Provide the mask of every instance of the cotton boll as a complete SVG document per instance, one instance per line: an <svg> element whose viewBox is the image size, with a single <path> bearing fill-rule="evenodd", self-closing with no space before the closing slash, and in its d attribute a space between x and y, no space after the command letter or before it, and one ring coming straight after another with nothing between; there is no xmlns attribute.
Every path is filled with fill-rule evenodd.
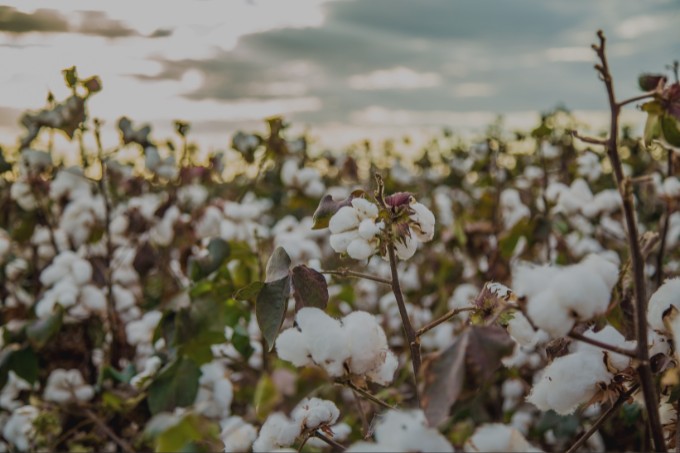
<svg viewBox="0 0 680 453"><path fill-rule="evenodd" d="M71 265L71 269L73 278L76 284L83 285L91 280L92 276L93 270L92 266L89 261L83 259L79 259L74 261Z"/></svg>
<svg viewBox="0 0 680 453"><path fill-rule="evenodd" d="M372 314L361 311L356 311L351 313L343 318L343 324L349 343L349 347L350 369L353 373L361 375L379 366L384 360L384 355L388 348L385 333Z"/></svg>
<svg viewBox="0 0 680 453"><path fill-rule="evenodd" d="M371 381L384 386L389 385L394 379L394 375L399 365L397 357L393 352L388 350L382 363L379 367L372 370L367 374L367 378Z"/></svg>
<svg viewBox="0 0 680 453"><path fill-rule="evenodd" d="M289 328L281 333L276 340L276 348L278 356L283 360L290 362L297 367L301 367L312 364L311 354L308 347L306 337L299 331L295 328Z"/></svg>
<svg viewBox="0 0 680 453"><path fill-rule="evenodd" d="M296 317L296 322L306 339L310 353L314 362L325 369L332 376L341 376L344 372L343 364L349 356L346 333L339 321L329 316L318 308L307 307L300 310Z"/></svg>
<svg viewBox="0 0 680 453"><path fill-rule="evenodd" d="M339 416L339 411L337 407L333 402L317 398L303 399L293 411L291 415L294 422L298 424L302 430L315 430L322 426L328 426L334 424L337 420Z"/></svg>
<svg viewBox="0 0 680 453"><path fill-rule="evenodd" d="M568 312L561 304L558 297L552 289L548 289L530 298L527 304L527 312L534 325L545 331L555 338L565 336L572 328L575 322Z"/></svg>
<svg viewBox="0 0 680 453"><path fill-rule="evenodd" d="M663 191L666 196L671 198L680 197L680 180L676 177L667 177L663 182Z"/></svg>
<svg viewBox="0 0 680 453"><path fill-rule="evenodd" d="M103 291L99 288L93 285L86 285L81 288L79 299L80 302L89 312L103 314L106 312L106 297Z"/></svg>
<svg viewBox="0 0 680 453"><path fill-rule="evenodd" d="M535 344L535 340L536 332L527 319L520 311L514 311L512 319L508 322L507 329L509 334L516 342L523 346L533 347Z"/></svg>
<svg viewBox="0 0 680 453"><path fill-rule="evenodd" d="M364 260L369 258L375 251L374 247L367 241L362 238L357 238L352 240L347 247L347 253L351 258L359 260Z"/></svg>
<svg viewBox="0 0 680 453"><path fill-rule="evenodd" d="M33 440L35 436L35 428L33 424L40 412L38 408L27 405L14 410L11 415L2 428L2 435L9 443L14 445L20 451L30 451Z"/></svg>
<svg viewBox="0 0 680 453"><path fill-rule="evenodd" d="M418 242L411 237L407 235L401 240L397 240L394 245L396 254L398 258L405 261L411 258L415 253L417 249Z"/></svg>
<svg viewBox="0 0 680 453"><path fill-rule="evenodd" d="M140 389L142 388L144 384L149 382L149 378L153 377L158 371L161 368L162 362L160 358L156 356L152 356L147 359L144 363L144 367L142 371L131 378L130 385L135 388Z"/></svg>
<svg viewBox="0 0 680 453"><path fill-rule="evenodd" d="M349 230L341 233L331 234L330 239L330 244L334 251L338 253L346 253L349 246L354 240L359 239L359 235L357 230Z"/></svg>
<svg viewBox="0 0 680 453"><path fill-rule="evenodd" d="M94 395L94 390L92 386L86 384L79 370L75 369L70 370L56 369L51 372L46 384L43 396L45 400L59 403L63 403L75 400L78 401L89 401Z"/></svg>
<svg viewBox="0 0 680 453"><path fill-rule="evenodd" d="M587 320L598 314L603 313L607 308L610 298L610 290L599 275L586 267L581 265L568 266L561 271L552 283L551 287L562 309L575 312L581 320Z"/></svg>
<svg viewBox="0 0 680 453"><path fill-rule="evenodd" d="M583 333L584 336L601 342L625 349L633 350L636 345L636 341L626 341L622 334L612 326L608 325L596 333L591 329ZM606 352L609 364L618 370L622 370L628 367L631 359L624 355L603 350L602 348L582 342L575 342L571 348L574 352L596 354L599 358Z"/></svg>
<svg viewBox="0 0 680 453"><path fill-rule="evenodd" d="M376 424L375 437L378 444L388 447L382 451L416 451L439 452L454 452L453 448L443 435L436 429L428 427L424 414L421 410L390 410L385 413Z"/></svg>
<svg viewBox="0 0 680 453"><path fill-rule="evenodd" d="M366 240L370 240L380 233L381 227L372 220L370 219L366 219L361 221L358 230L359 236Z"/></svg>
<svg viewBox="0 0 680 453"><path fill-rule="evenodd" d="M673 306L677 309L680 309L680 278L667 279L656 291L650 298L648 306L648 324L655 330L662 332L666 331L663 319L663 314Z"/></svg>
<svg viewBox="0 0 680 453"><path fill-rule="evenodd" d="M361 220L368 219L374 219L378 217L378 206L365 199L361 198L354 198L351 203L355 210L359 219Z"/></svg>
<svg viewBox="0 0 680 453"><path fill-rule="evenodd" d="M654 330L650 329L648 334L649 356L652 357L657 354L661 353L664 354L668 354L670 351L670 340L665 336L658 333Z"/></svg>
<svg viewBox="0 0 680 453"><path fill-rule="evenodd" d="M252 446L254 453L274 451L274 449L291 445L300 434L301 430L299 425L291 421L283 413L277 412L269 415L269 416L261 428L259 434Z"/></svg>
<svg viewBox="0 0 680 453"><path fill-rule="evenodd" d="M354 229L359 225L360 221L356 210L348 206L344 206L335 213L331 218L329 222L329 229L332 234L342 233Z"/></svg>
<svg viewBox="0 0 680 453"><path fill-rule="evenodd" d="M221 424L222 431L220 436L224 444L224 453L244 453L249 451L251 446L257 437L257 432L254 426L244 421L242 417L232 416L222 421Z"/></svg>
<svg viewBox="0 0 680 453"><path fill-rule="evenodd" d="M435 219L434 214L425 206L418 202L410 204L410 208L415 212L410 217L412 221L410 225L411 231L419 241L424 242L431 241L434 235Z"/></svg>
<svg viewBox="0 0 680 453"><path fill-rule="evenodd" d="M464 451L469 452L495 452L499 451L512 452L537 452L541 451L530 444L519 431L509 426L496 423L491 424L485 424L477 428L472 437L468 440L464 446Z"/></svg>
<svg viewBox="0 0 680 453"><path fill-rule="evenodd" d="M527 400L543 411L551 409L560 414L565 415L573 413L577 406L587 401L595 395L598 390L597 382L609 382L613 376L606 368L602 357L595 354L579 352L556 358L545 370L539 381L535 383Z"/></svg>
<svg viewBox="0 0 680 453"><path fill-rule="evenodd" d="M27 381L16 375L14 371L10 370L7 376L7 381L0 392L0 408L12 411L23 405L18 399L20 392L27 390L31 390L32 386Z"/></svg>
<svg viewBox="0 0 680 453"><path fill-rule="evenodd" d="M619 274L618 263L615 263L601 255L595 254L590 254L580 264L586 267L590 271L597 273L602 278L609 289L610 292L618 280Z"/></svg>
<svg viewBox="0 0 680 453"><path fill-rule="evenodd" d="M551 266L536 266L526 263L518 263L512 270L512 286L517 295L526 296L530 298L542 291L549 286L552 280L557 276L559 269Z"/></svg>

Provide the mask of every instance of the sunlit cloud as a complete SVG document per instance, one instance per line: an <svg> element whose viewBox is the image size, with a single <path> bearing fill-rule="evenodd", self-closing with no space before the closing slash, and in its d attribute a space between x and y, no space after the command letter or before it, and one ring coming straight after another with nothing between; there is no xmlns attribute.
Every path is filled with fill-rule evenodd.
<svg viewBox="0 0 680 453"><path fill-rule="evenodd" d="M365 74L355 75L349 78L348 83L351 88L359 90L383 90L392 89L405 90L436 87L441 84L441 75L430 72L418 72L406 67L400 66L394 68L378 70Z"/></svg>

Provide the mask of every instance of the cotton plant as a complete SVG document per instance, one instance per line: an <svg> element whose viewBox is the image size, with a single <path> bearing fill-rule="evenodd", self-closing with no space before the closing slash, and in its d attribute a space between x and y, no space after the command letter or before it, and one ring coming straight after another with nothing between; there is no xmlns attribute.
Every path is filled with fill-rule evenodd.
<svg viewBox="0 0 680 453"><path fill-rule="evenodd" d="M476 429L474 433L465 443L464 448L464 452L495 452L499 451L512 452L542 452L543 450L537 448L530 444L518 430L509 426L497 423L491 423L482 425Z"/></svg>

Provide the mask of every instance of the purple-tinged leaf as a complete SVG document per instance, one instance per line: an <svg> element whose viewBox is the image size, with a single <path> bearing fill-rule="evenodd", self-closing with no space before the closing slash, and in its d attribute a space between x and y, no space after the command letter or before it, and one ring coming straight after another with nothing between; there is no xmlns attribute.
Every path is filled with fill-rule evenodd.
<svg viewBox="0 0 680 453"><path fill-rule="evenodd" d="M316 307L325 310L329 299L327 283L323 275L317 271L304 265L299 265L292 268L292 282L296 304L295 308L296 312L305 307Z"/></svg>

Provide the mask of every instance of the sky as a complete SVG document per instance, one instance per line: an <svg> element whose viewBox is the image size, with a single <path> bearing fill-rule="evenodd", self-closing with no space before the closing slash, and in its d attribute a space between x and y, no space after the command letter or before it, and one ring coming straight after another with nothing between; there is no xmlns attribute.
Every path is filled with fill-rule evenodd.
<svg viewBox="0 0 680 453"><path fill-rule="evenodd" d="M339 147L363 137L399 137L406 133L428 133L446 127L458 132L481 129L499 113L505 115L508 128L534 125L538 113L564 104L586 122L598 125L607 107L605 93L593 69L594 54L590 48L597 29L603 29L608 37L610 63L619 97L637 94L636 81L640 72L659 72L680 55L680 2L676 0L577 0L558 2L539 0L232 0L59 1L9 0L0 4L0 143L14 143L21 131L17 121L23 111L42 107L49 89L61 100L68 95L60 70L75 65L81 76L100 75L105 89L90 100L90 114L105 120L106 140L117 140L114 124L121 115L154 126L154 136L161 138L171 134L173 119L190 120L193 139L210 148L225 148L233 131L262 129L264 117L281 114L300 130L308 130L321 144ZM634 122L643 117L633 110L625 117Z"/></svg>

